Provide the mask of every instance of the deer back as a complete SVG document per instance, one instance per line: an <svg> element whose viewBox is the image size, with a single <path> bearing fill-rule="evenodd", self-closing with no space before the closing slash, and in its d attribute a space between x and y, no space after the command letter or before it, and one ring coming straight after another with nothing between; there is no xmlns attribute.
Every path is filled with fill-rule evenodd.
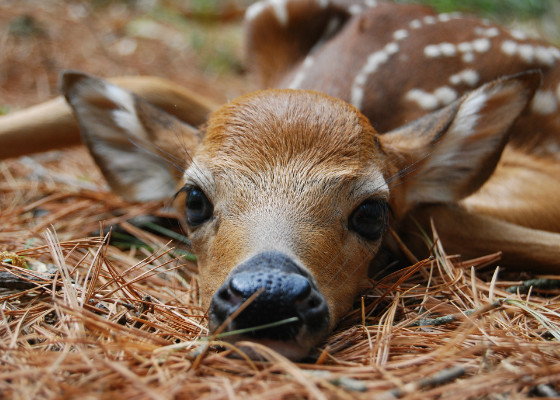
<svg viewBox="0 0 560 400"><path fill-rule="evenodd" d="M558 158L560 143L557 133L560 129L560 68L560 50L552 45L527 37L523 32L506 30L485 20L466 17L458 13L437 14L429 7L371 1L354 1L288 0L256 3L247 14L247 49L249 64L264 86L318 90L350 102L367 116L377 131L387 132L451 103L468 91L502 76L537 69L543 73L543 81L533 100L512 128L510 145L534 155Z"/></svg>

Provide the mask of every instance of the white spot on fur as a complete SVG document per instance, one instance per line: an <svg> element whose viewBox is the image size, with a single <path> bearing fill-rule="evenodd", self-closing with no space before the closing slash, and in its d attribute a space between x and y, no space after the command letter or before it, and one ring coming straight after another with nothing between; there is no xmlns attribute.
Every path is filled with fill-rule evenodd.
<svg viewBox="0 0 560 400"><path fill-rule="evenodd" d="M269 0L273 8L275 16L278 22L283 26L287 26L289 21L289 19L287 7L286 0Z"/></svg>
<svg viewBox="0 0 560 400"><path fill-rule="evenodd" d="M481 39L477 39L472 42L473 46L473 49L477 52L481 53L486 52L490 49L491 45L490 39L482 38Z"/></svg>
<svg viewBox="0 0 560 400"><path fill-rule="evenodd" d="M456 91L446 85L442 87L438 88L432 93L427 92L421 89L412 89L406 94L405 98L410 101L416 102L422 109L431 111L441 107L447 105L456 100L458 96Z"/></svg>
<svg viewBox="0 0 560 400"><path fill-rule="evenodd" d="M399 47L397 43L396 43L393 42L386 45L385 50L389 56L397 53L399 51Z"/></svg>
<svg viewBox="0 0 560 400"><path fill-rule="evenodd" d="M422 27L422 24L420 20L416 19L412 21L411 21L409 25L411 29L418 29Z"/></svg>
<svg viewBox="0 0 560 400"><path fill-rule="evenodd" d="M469 63L473 62L475 57L474 58L474 53L471 52L463 54L462 58L463 62L468 63Z"/></svg>
<svg viewBox="0 0 560 400"><path fill-rule="evenodd" d="M447 105L456 100L458 96L456 91L450 88L450 87L445 86L437 89L434 93L440 104Z"/></svg>
<svg viewBox="0 0 560 400"><path fill-rule="evenodd" d="M447 22L451 20L452 19L450 15L446 13L443 13L439 15L438 18L440 22Z"/></svg>
<svg viewBox="0 0 560 400"><path fill-rule="evenodd" d="M395 31L393 35L393 38L398 41L402 40L408 37L408 31L404 29L400 29L400 30Z"/></svg>
<svg viewBox="0 0 560 400"><path fill-rule="evenodd" d="M357 4L352 4L348 9L349 13L353 15L357 15L361 13L362 13L362 8L361 6Z"/></svg>
<svg viewBox="0 0 560 400"><path fill-rule="evenodd" d="M476 86L480 79L478 74L475 70L471 69L467 69L451 76L450 81L451 84L456 85L465 84L471 87Z"/></svg>
<svg viewBox="0 0 560 400"><path fill-rule="evenodd" d="M432 25L436 23L437 21L436 17L432 16L425 16L423 20L425 24Z"/></svg>
<svg viewBox="0 0 560 400"><path fill-rule="evenodd" d="M262 1L254 3L247 8L245 15L245 20L250 21L254 19L265 9L267 5L265 1Z"/></svg>
<svg viewBox="0 0 560 400"><path fill-rule="evenodd" d="M456 54L456 46L450 43L443 43L441 44L440 45L440 49L443 55L448 57L457 55Z"/></svg>
<svg viewBox="0 0 560 400"><path fill-rule="evenodd" d="M535 58L535 48L531 45L527 44L523 44L518 47L518 53L522 60L523 60L527 63L533 63Z"/></svg>
<svg viewBox="0 0 560 400"><path fill-rule="evenodd" d="M475 27L475 32L477 35L484 36L489 38L494 37L499 35L499 29L495 27L489 28Z"/></svg>
<svg viewBox="0 0 560 400"><path fill-rule="evenodd" d="M367 7L372 8L377 6L378 4L376 0L365 0L365 2L364 2Z"/></svg>
<svg viewBox="0 0 560 400"><path fill-rule="evenodd" d="M457 45L457 49L462 53L472 52L473 51L473 47L471 43L469 42L462 42Z"/></svg>
<svg viewBox="0 0 560 400"><path fill-rule="evenodd" d="M479 52L485 52L489 50L491 45L490 41L485 38L477 39L471 42L462 42L457 45L457 48L460 53L462 53L462 61L466 63L473 62L475 58L474 51Z"/></svg>
<svg viewBox="0 0 560 400"><path fill-rule="evenodd" d="M386 45L383 49L369 55L364 65L356 76L352 85L351 94L351 103L359 109L361 109L364 95L364 87L369 75L375 72L379 67L381 65L387 62L390 57L399 51L398 43L392 42Z"/></svg>
<svg viewBox="0 0 560 400"><path fill-rule="evenodd" d="M426 46L424 50L425 56L431 58L436 58L444 56L449 57L455 56L457 52L455 45L448 43L440 43L442 44L434 45L436 44Z"/></svg>
<svg viewBox="0 0 560 400"><path fill-rule="evenodd" d="M527 35L523 31L515 29L513 30L511 30L510 33L513 37L519 40L523 40L527 39Z"/></svg>
<svg viewBox="0 0 560 400"><path fill-rule="evenodd" d="M540 46L536 48L535 53L536 60L541 64L548 66L552 66L555 62L555 58L552 52L547 48Z"/></svg>
<svg viewBox="0 0 560 400"><path fill-rule="evenodd" d="M431 58L437 58L441 56L442 55L440 49L438 45L429 45L424 48L424 53L426 57Z"/></svg>
<svg viewBox="0 0 560 400"><path fill-rule="evenodd" d="M506 40L502 43L501 50L501 51L507 55L512 56L516 54L518 49L518 44L515 42L511 40Z"/></svg>
<svg viewBox="0 0 560 400"><path fill-rule="evenodd" d="M475 71L470 69L468 70L463 71L462 76L463 82L464 82L468 85L473 87L477 85L480 79L479 74Z"/></svg>
<svg viewBox="0 0 560 400"><path fill-rule="evenodd" d="M438 98L434 95L426 92L420 89L411 89L406 95L406 99L412 101L416 102L422 109L427 110L434 110L438 108L439 102Z"/></svg>
<svg viewBox="0 0 560 400"><path fill-rule="evenodd" d="M308 55L297 72L292 81L289 85L288 88L292 89L296 89L299 88L305 77L307 72L314 62L314 58L310 55Z"/></svg>
<svg viewBox="0 0 560 400"><path fill-rule="evenodd" d="M494 27L487 29L484 35L488 37L494 37L499 36L500 32L498 28Z"/></svg>
<svg viewBox="0 0 560 400"><path fill-rule="evenodd" d="M535 46L528 44L520 44L511 40L505 40L501 46L501 51L510 56L518 55L525 63L532 64L536 62L541 65L550 66L554 65L556 60L560 58L560 50L554 47Z"/></svg>
<svg viewBox="0 0 560 400"><path fill-rule="evenodd" d="M553 91L551 90L538 90L535 94L531 103L531 109L534 113L542 115L547 115L555 113L558 109L558 101Z"/></svg>

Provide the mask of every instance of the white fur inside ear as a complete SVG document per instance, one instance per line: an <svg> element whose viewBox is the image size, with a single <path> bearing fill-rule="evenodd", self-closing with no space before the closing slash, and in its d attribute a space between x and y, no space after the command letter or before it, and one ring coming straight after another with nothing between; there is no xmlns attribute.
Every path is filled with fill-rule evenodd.
<svg viewBox="0 0 560 400"><path fill-rule="evenodd" d="M484 86L468 95L461 103L454 119L450 127L433 146L422 166L417 178L418 182L413 189L407 195L408 201L412 204L426 202L454 202L464 196L462 189L468 182L473 180L480 172L479 167L490 157L498 151L503 142L509 127L523 108L523 96L516 95L510 84L498 82Z"/></svg>
<svg viewBox="0 0 560 400"><path fill-rule="evenodd" d="M85 77L69 92L69 100L75 110L81 126L84 142L95 157L113 191L129 201L138 201L143 202L170 198L175 190L175 180L165 159L159 154L152 152L150 135L142 123L138 114L136 100L133 94L117 86L97 78Z"/></svg>
<svg viewBox="0 0 560 400"><path fill-rule="evenodd" d="M480 117L479 113L487 102L488 97L485 92L479 90L472 93L463 103L452 125L452 134L464 137L466 137L472 134Z"/></svg>
<svg viewBox="0 0 560 400"><path fill-rule="evenodd" d="M117 86L105 83L102 90L102 94L121 108L112 111L112 115L116 125L133 135L144 139L148 139L148 135L141 123L136 112L135 105L135 101L133 95L127 91Z"/></svg>
<svg viewBox="0 0 560 400"><path fill-rule="evenodd" d="M413 202L429 201L434 198L446 202L454 201L455 183L463 180L462 175L471 168L473 163L477 163L477 153L487 146L492 146L486 141L481 140L479 144L465 147L465 139L476 133L477 122L480 118L480 113L487 101L488 97L481 89L472 93L462 104L449 130L444 136L434 152L428 157L426 170L423 177L422 190L412 194Z"/></svg>
<svg viewBox="0 0 560 400"><path fill-rule="evenodd" d="M96 149L101 154L111 170L115 172L114 178L118 180L120 185L129 189L131 192L122 194L125 198L135 201L144 202L171 198L175 190L175 183L164 160L146 150L138 148L131 152L125 152L111 147L101 143L96 145ZM140 163L139 158L143 158Z"/></svg>

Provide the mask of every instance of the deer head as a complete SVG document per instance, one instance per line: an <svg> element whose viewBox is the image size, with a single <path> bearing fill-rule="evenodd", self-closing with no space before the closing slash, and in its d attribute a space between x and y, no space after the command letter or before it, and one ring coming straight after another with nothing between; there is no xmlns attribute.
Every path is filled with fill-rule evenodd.
<svg viewBox="0 0 560 400"><path fill-rule="evenodd" d="M60 86L80 123L83 138L114 191L133 202L174 197L189 230L192 248L198 258L202 305L209 308L210 330L216 330L247 298L259 291L253 302L227 326L227 330L252 327L293 317L297 319L279 327L260 330L230 340L246 339L264 343L293 359L303 358L345 316L357 294L368 286L368 269L383 243L385 230L421 203L453 203L476 191L492 173L508 138L508 130L538 87L541 76L533 72L492 81L441 109L407 125L380 135L353 105L318 92L301 90L265 90L242 96L216 110L200 131L188 126L118 86L81 73L65 73Z"/></svg>

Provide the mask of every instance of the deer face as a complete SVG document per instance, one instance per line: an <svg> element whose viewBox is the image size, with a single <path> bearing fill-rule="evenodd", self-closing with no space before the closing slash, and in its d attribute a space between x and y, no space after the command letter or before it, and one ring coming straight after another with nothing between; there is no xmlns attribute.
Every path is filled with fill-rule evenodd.
<svg viewBox="0 0 560 400"><path fill-rule="evenodd" d="M203 302L210 307L210 327L216 329L244 301L260 287L267 288L228 328L232 330L265 324L292 317L300 318L299 322L253 333L251 339L277 343L276 347L287 348L299 358L330 330L349 308L357 293L366 286L368 265L378 248L387 223L389 189L383 173L384 156L368 121L355 109L342 101L312 92L286 91L265 91L240 98L219 110L209 120L204 138L184 176L183 203L193 245L199 256L200 284ZM260 279L270 282L261 286L255 282Z"/></svg>
<svg viewBox="0 0 560 400"><path fill-rule="evenodd" d="M508 128L524 107L538 85L540 75L531 73L492 82L441 110L392 132L378 136L367 120L357 109L342 101L316 92L296 90L267 90L242 97L222 107L211 116L202 135L118 87L82 74L70 73L63 76L62 89L79 119L85 141L115 192L135 201L172 196L174 181L179 190L180 213L188 225L194 251L199 259L201 296L203 304L209 308L210 330L214 331L223 325L229 331L245 328L250 332L228 339L233 341L248 339L266 344L293 359L302 358L332 329L350 307L355 297L367 284L368 267L380 248L391 208L394 219L398 219L420 203L453 203L477 190L491 174L507 141ZM182 176L173 173L159 153L189 160L188 167ZM256 331L251 328L285 320L289 323ZM250 298L252 303L239 313L240 307ZM179 144L161 138L179 138ZM147 152L139 144L156 149ZM191 156L181 152L186 147Z"/></svg>

